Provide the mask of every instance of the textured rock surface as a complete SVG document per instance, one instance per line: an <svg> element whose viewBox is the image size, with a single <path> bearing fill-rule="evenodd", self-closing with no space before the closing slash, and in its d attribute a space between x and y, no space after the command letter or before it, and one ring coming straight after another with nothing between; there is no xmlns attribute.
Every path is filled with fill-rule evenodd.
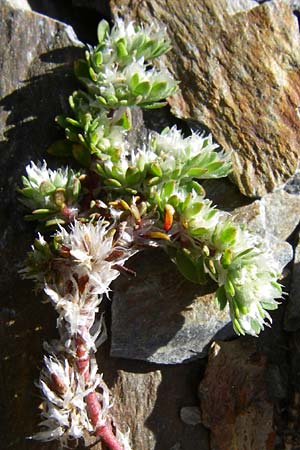
<svg viewBox="0 0 300 450"><path fill-rule="evenodd" d="M198 361L188 364L173 366L159 366L137 361L128 361L114 358L110 360L106 358L101 365L104 371L104 376L108 383L116 400L113 409L113 413L119 424L123 424L124 431L128 425L131 429L132 447L136 450L170 450L177 445L178 450L209 450L208 434L202 424L191 425L183 422L180 417L180 410L188 405L197 405L197 387L199 383L199 379L202 375L204 365L202 361Z"/></svg>
<svg viewBox="0 0 300 450"><path fill-rule="evenodd" d="M175 267L164 254L154 250L137 256L127 265L138 273L133 281L121 277L115 282L112 307L112 336L111 355L121 357L145 360L158 363L174 364L206 355L206 347L218 331L223 338L228 337L232 334L228 313L219 312L214 302L215 284L201 286L193 285L182 278ZM277 261L282 269L293 259L293 247L285 241L293 232L299 223L300 213L300 196L288 194L285 190L268 194L261 199L240 207L244 200L229 183L217 181L209 186L208 194L220 207L237 206L230 210L236 221L247 225L249 231L256 233L262 237L266 245L272 250Z"/></svg>
<svg viewBox="0 0 300 450"><path fill-rule="evenodd" d="M257 350L255 339L240 339L235 341L222 343L215 342L211 350L208 364L204 378L200 384L199 393L203 424L211 430L211 448L218 450L271 450L275 448L275 431L273 427L273 405L269 398L266 381L266 356Z"/></svg>
<svg viewBox="0 0 300 450"><path fill-rule="evenodd" d="M138 255L128 262L127 266L135 270L137 275L134 281L121 277L115 282L112 307L112 334L111 355L128 358L139 359L165 364L175 364L205 355L205 347L216 333L224 328L230 321L228 310L219 312L214 302L215 287L214 283L201 286L186 281L178 272L175 266L163 252L156 250L151 250ZM232 335L231 326L223 330L224 335Z"/></svg>
<svg viewBox="0 0 300 450"><path fill-rule="evenodd" d="M186 2L154 0L142 2L136 0L111 0L111 5L114 15L119 14L138 21L152 23L154 19L165 24L173 47L165 58L165 64L180 82L179 94L170 100L174 113L182 117L191 117L200 121L210 128L217 141L228 150L233 150L234 174L240 190L247 195L262 195L287 180L296 170L299 153L300 134L298 108L300 101L300 55L299 34L297 20L288 4L284 2L268 2L250 9L234 13L231 2L206 0L202 1L190 0Z"/></svg>
<svg viewBox="0 0 300 450"><path fill-rule="evenodd" d="M22 209L16 199L16 189L26 164L32 159L36 161L42 158L48 145L56 138L58 132L54 123L55 115L65 108L67 95L75 88L75 81L71 75L73 58L83 52L77 48L74 34L69 27L31 12L12 9L3 1L0 7L0 28L1 32L0 61L1 72L0 83L0 145L1 155L0 178L0 195L1 209L0 228L1 240L0 244L1 260L0 274L1 290L0 320L1 360L0 382L1 412L1 447L6 449L56 449L57 445L45 445L29 442L26 438L36 431L39 419L38 412L39 397L33 382L38 376L42 353L42 341L55 335L55 314L35 297L32 291L32 284L21 281L18 272L31 243L34 230L30 225L24 223Z"/></svg>

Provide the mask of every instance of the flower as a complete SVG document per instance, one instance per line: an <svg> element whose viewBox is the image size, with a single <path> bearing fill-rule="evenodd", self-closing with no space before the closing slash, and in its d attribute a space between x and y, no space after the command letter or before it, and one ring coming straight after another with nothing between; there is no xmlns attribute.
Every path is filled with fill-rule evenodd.
<svg viewBox="0 0 300 450"><path fill-rule="evenodd" d="M89 420L84 399L88 393L95 389L101 382L100 376L94 381L93 386L85 387L85 382L69 363L67 359L61 360L54 355L44 358L44 367L41 374L38 386L42 392L45 399L43 403L42 421L39 425L44 429L31 438L38 440L49 441L58 438L62 446L67 446L69 439L76 439L84 437L84 431L92 432L93 428Z"/></svg>
<svg viewBox="0 0 300 450"><path fill-rule="evenodd" d="M70 257L67 261L70 266L70 273L79 278L87 276L94 282L93 286L94 292L100 295L108 293L110 284L119 274L118 270L113 268L114 264L123 265L128 258L132 255L132 251L123 252L121 257L111 258L114 250L113 241L113 233L110 233L109 225L101 219L95 225L90 222L86 224L76 221L70 226L70 232L61 227L56 235L65 251L69 252ZM63 263L64 261L62 258L62 271L64 271Z"/></svg>

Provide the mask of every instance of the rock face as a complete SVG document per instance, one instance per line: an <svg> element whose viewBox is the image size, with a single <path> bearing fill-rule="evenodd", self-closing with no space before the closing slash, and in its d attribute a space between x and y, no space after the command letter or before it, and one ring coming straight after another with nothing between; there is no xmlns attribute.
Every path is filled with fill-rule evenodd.
<svg viewBox="0 0 300 450"><path fill-rule="evenodd" d="M0 61L1 72L0 83L0 144L1 154L0 177L0 191L1 211L0 226L1 240L0 245L1 259L0 278L2 290L0 310L1 368L0 375L1 379L0 388L2 425L1 430L1 448L22 449L29 448L42 450L46 446L36 443L28 443L27 437L36 432L39 419L38 410L38 397L34 382L38 377L38 369L41 365L42 351L42 342L55 334L55 314L38 300L32 292L32 284L21 280L18 271L21 267L34 235L34 228L24 222L22 207L17 201L17 188L26 165L32 159L37 161L43 158L49 145L59 135L53 118L63 109L67 110L67 96L76 86L72 73L73 59L81 54L82 50L71 28L63 24L28 11L12 8L6 3L0 2L0 28L1 32ZM47 444L47 448L57 449L57 445Z"/></svg>
<svg viewBox="0 0 300 450"><path fill-rule="evenodd" d="M137 275L134 280L128 280L124 277L119 277L113 288L112 319L112 334L111 355L121 357L146 360L152 362L164 364L175 364L206 355L205 347L216 333L224 328L230 321L227 309L221 312L217 308L214 302L214 292L216 288L213 283L201 286L189 282L182 277L175 266L163 252L156 250L152 250L138 255L128 262L127 266L135 271ZM231 326L224 330L222 335L232 335Z"/></svg>
<svg viewBox="0 0 300 450"><path fill-rule="evenodd" d="M285 2L272 1L259 5L252 2L237 2L204 0L200 2L195 0L181 1L165 1L111 0L110 4L114 15L120 14L127 19L133 19L143 23L151 23L155 20L165 25L173 48L164 58L165 65L180 82L178 94L169 99L173 112L180 117L191 117L204 123L211 131L217 141L227 150L232 152L235 179L241 192L249 196L260 196L285 182L295 171L298 163L300 135L298 107L300 103L300 50L298 24L290 6Z"/></svg>
<svg viewBox="0 0 300 450"><path fill-rule="evenodd" d="M120 276L114 283L112 309L112 333L111 356L138 359L165 364L174 364L205 356L208 343L219 333L219 338L227 338L233 335L228 310L220 312L214 302L214 292L216 287L213 283L202 286L191 284L179 274L176 268L163 253L155 250L139 254L126 265L136 272L136 276L132 281ZM293 259L293 250L291 245L285 241L298 226L300 214L300 196L290 194L284 191L277 191L247 205L236 207L230 211L236 221L246 225L250 232L255 233L262 237L266 246L271 249L282 270ZM230 191L230 185L221 181L219 190L217 180L214 185L219 196L215 195L211 185L208 192L221 208L229 203L236 205L243 202L242 196Z"/></svg>
<svg viewBox="0 0 300 450"><path fill-rule="evenodd" d="M273 427L273 406L268 396L266 381L266 360L265 355L257 351L255 340L247 339L241 339L236 341L223 343L215 342L212 347L207 368L199 389L199 393L202 416L202 423L211 430L211 448L218 450L252 450L256 449L263 450L271 450L275 448L275 431Z"/></svg>

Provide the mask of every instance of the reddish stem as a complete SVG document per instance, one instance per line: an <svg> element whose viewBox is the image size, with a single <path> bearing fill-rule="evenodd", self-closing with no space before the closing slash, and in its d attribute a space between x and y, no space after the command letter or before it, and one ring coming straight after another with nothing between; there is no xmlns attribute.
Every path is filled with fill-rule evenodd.
<svg viewBox="0 0 300 450"><path fill-rule="evenodd" d="M95 435L101 438L101 439L107 446L109 450L123 450L123 446L121 445L108 424L98 426L99 415L101 410L101 405L98 399L97 394L94 390L86 396L85 399L87 407L87 411L90 418L91 422L95 429ZM77 337L75 341L76 345L76 363L78 370L83 376L86 383L88 382L89 377L90 359L89 354L87 350L81 337Z"/></svg>
<svg viewBox="0 0 300 450"><path fill-rule="evenodd" d="M123 448L112 431L109 425L107 424L97 427L98 419L101 407L98 400L96 392L92 392L86 396L87 410L90 418L93 425L96 429L95 432L96 436L100 437L103 442L107 445L110 450L123 450Z"/></svg>

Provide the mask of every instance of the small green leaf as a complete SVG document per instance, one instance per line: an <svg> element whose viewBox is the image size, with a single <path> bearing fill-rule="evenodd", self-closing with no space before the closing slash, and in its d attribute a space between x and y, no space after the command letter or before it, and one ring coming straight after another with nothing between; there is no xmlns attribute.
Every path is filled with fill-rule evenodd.
<svg viewBox="0 0 300 450"><path fill-rule="evenodd" d="M161 168L158 163L151 163L149 168L152 174L158 177L162 177L162 172Z"/></svg>
<svg viewBox="0 0 300 450"><path fill-rule="evenodd" d="M72 147L72 152L75 159L83 166L89 168L91 164L91 156L89 150L85 147L79 144L73 144Z"/></svg>
<svg viewBox="0 0 300 450"><path fill-rule="evenodd" d="M150 91L149 96L150 98L154 100L158 100L162 98L164 98L164 94L167 90L168 85L167 82L156 82L158 83L154 83Z"/></svg>
<svg viewBox="0 0 300 450"><path fill-rule="evenodd" d="M95 67L97 67L97 68L102 65L103 61L103 57L101 52L98 52L93 54L92 61Z"/></svg>
<svg viewBox="0 0 300 450"><path fill-rule="evenodd" d="M75 76L78 78L89 78L89 67L86 61L82 60L76 60L74 64L74 68Z"/></svg>
<svg viewBox="0 0 300 450"><path fill-rule="evenodd" d="M101 44L106 37L109 31L109 24L105 19L101 20L97 28L97 34L98 42Z"/></svg>
<svg viewBox="0 0 300 450"><path fill-rule="evenodd" d="M188 176L198 178L202 178L200 177L207 173L208 169L206 168L191 168L187 173Z"/></svg>
<svg viewBox="0 0 300 450"><path fill-rule="evenodd" d="M126 171L125 177L126 179L126 183L130 185L134 185L140 181L141 175L141 174L137 168L132 167L128 167L128 168Z"/></svg>
<svg viewBox="0 0 300 450"><path fill-rule="evenodd" d="M197 268L188 255L186 251L182 250L178 250L177 254L176 255L176 264L179 270L185 278L186 278L194 283L199 283L199 277L198 273Z"/></svg>
<svg viewBox="0 0 300 450"><path fill-rule="evenodd" d="M117 55L120 59L121 58L128 56L128 52L126 46L124 42L118 42L116 46L117 51Z"/></svg>
<svg viewBox="0 0 300 450"><path fill-rule="evenodd" d="M149 179L146 182L147 185L149 186L153 186L159 183L160 181L160 177L153 177Z"/></svg>
<svg viewBox="0 0 300 450"><path fill-rule="evenodd" d="M220 286L217 290L215 295L215 299L218 306L221 311L226 307L228 300L226 294L226 292L224 286Z"/></svg>
<svg viewBox="0 0 300 450"><path fill-rule="evenodd" d="M49 195L50 194L56 190L56 187L49 181L43 181L40 185L39 190L43 196Z"/></svg>
<svg viewBox="0 0 300 450"><path fill-rule="evenodd" d="M221 263L224 268L227 269L230 265L232 262L232 250L231 252L230 248L226 248L222 255L221 259Z"/></svg>
<svg viewBox="0 0 300 450"><path fill-rule="evenodd" d="M167 199L173 194L175 187L176 182L173 180L169 180L171 181L166 182L163 187L162 191L163 197Z"/></svg>
<svg viewBox="0 0 300 450"><path fill-rule="evenodd" d="M151 85L149 81L147 80L141 82L134 88L136 89L132 90L132 93L136 96L140 95L144 97L147 97L150 91Z"/></svg>
<svg viewBox="0 0 300 450"><path fill-rule="evenodd" d="M234 226L227 225L221 231L219 237L219 239L222 244L226 244L229 245L233 243L234 243L237 233L237 228Z"/></svg>
<svg viewBox="0 0 300 450"><path fill-rule="evenodd" d="M146 102L148 103L143 103L140 105L142 108L151 110L152 109L156 109L161 108L167 105L167 102L158 102L150 103Z"/></svg>
<svg viewBox="0 0 300 450"><path fill-rule="evenodd" d="M109 179L104 180L104 184L108 186L117 187L121 187L122 185L118 180L111 178L107 178Z"/></svg>

